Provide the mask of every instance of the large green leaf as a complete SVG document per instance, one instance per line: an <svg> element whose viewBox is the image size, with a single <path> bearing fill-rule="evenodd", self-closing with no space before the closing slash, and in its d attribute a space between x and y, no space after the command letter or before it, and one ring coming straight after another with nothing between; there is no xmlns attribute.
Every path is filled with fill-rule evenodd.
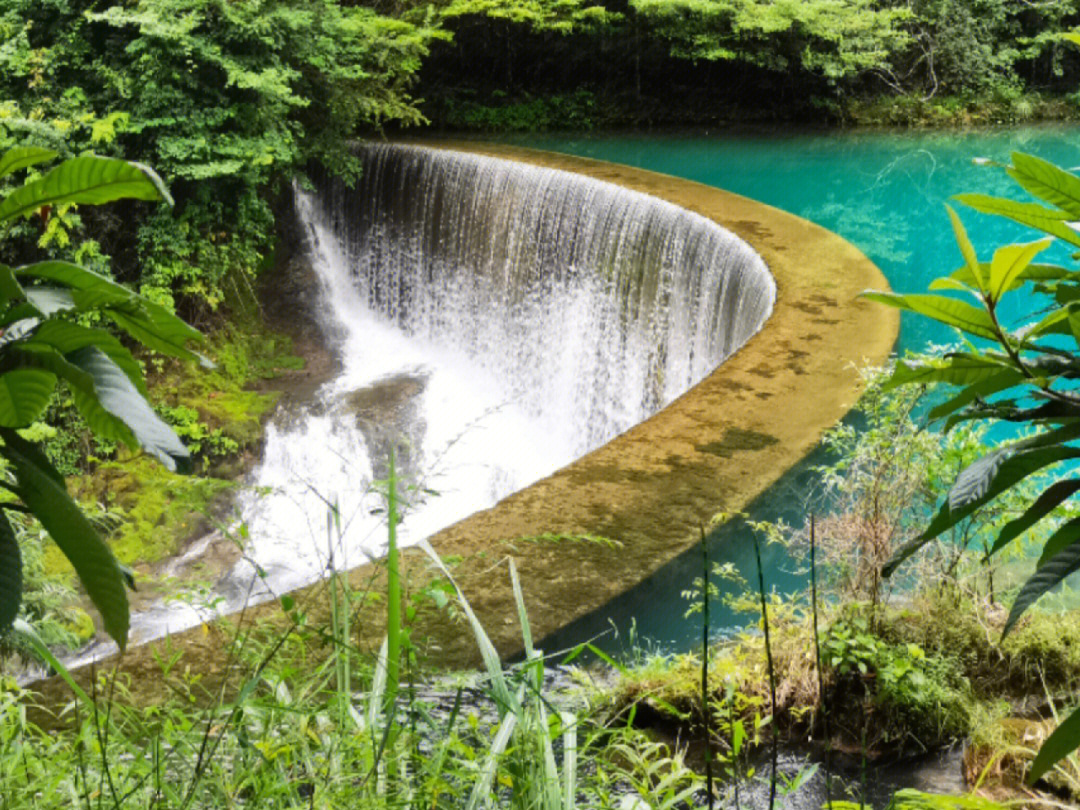
<svg viewBox="0 0 1080 810"><path fill-rule="evenodd" d="M27 348L34 348L41 346L50 348L65 356L88 346L94 346L103 352L119 366L144 397L148 395L141 369L138 363L127 349L113 336L104 330L86 327L68 321L58 320L50 320L40 325L24 343Z"/></svg>
<svg viewBox="0 0 1080 810"><path fill-rule="evenodd" d="M1024 584L1014 601L1002 632L1002 639L1008 634L1025 611L1044 594L1059 584L1069 575L1080 569L1080 543L1075 541L1061 549L1053 558L1040 565L1036 571Z"/></svg>
<svg viewBox="0 0 1080 810"><path fill-rule="evenodd" d="M1066 224L1071 218L1068 214L1033 203L1024 203L992 197L980 194L961 194L953 198L981 212L1006 217L1024 225L1030 226L1075 245L1080 246L1080 235Z"/></svg>
<svg viewBox="0 0 1080 810"><path fill-rule="evenodd" d="M69 204L101 204L124 198L172 201L162 181L151 169L132 162L95 156L83 156L64 161L43 177L20 187L0 203L0 222L8 221L34 212L46 205Z"/></svg>
<svg viewBox="0 0 1080 810"><path fill-rule="evenodd" d="M162 308L141 300L139 307L124 308L114 307L107 308L105 312L112 321L135 339L152 350L184 359L195 361L205 368L213 368L213 363L200 353L188 349L186 345L189 341L202 338L201 334Z"/></svg>
<svg viewBox="0 0 1080 810"><path fill-rule="evenodd" d="M38 450L12 430L0 428L0 440L4 441L0 453L11 463L16 479L15 492L36 517L72 564L91 600L102 616L105 630L123 650L126 646L129 623L129 608L122 575L114 557L84 514L68 495L59 476Z"/></svg>
<svg viewBox="0 0 1080 810"><path fill-rule="evenodd" d="M946 205L947 210L959 248L963 257L968 271L976 289L984 292L987 288L987 280L989 276L983 271L983 267L979 262L974 248L959 217L951 206Z"/></svg>
<svg viewBox="0 0 1080 810"><path fill-rule="evenodd" d="M986 453L960 472L949 491L947 498L950 511L956 511L971 503L984 497L989 490L1001 467L1015 452L1011 447L1001 447Z"/></svg>
<svg viewBox="0 0 1080 810"><path fill-rule="evenodd" d="M28 146L11 148L0 157L0 178L20 169L54 159L59 155L54 151L38 147Z"/></svg>
<svg viewBox="0 0 1080 810"><path fill-rule="evenodd" d="M35 368L11 368L7 362L0 362L0 426L12 428L25 428L38 419L48 404L56 383L56 377L50 372Z"/></svg>
<svg viewBox="0 0 1080 810"><path fill-rule="evenodd" d="M998 377L1004 372L1011 369L1000 360L989 356L964 353L950 354L941 360L899 361L890 377L883 386L884 390L891 390L899 386L913 383L924 384L944 382L953 385L964 386L981 382Z"/></svg>
<svg viewBox="0 0 1080 810"><path fill-rule="evenodd" d="M5 308L13 301L23 299L25 296L24 291L15 278L14 271L7 265L0 264L0 308Z"/></svg>
<svg viewBox="0 0 1080 810"><path fill-rule="evenodd" d="M949 326L955 327L976 336L992 340L997 340L997 334L992 320L985 310L955 299L936 295L919 294L905 295L888 292L868 291L861 293L861 297L891 306L924 315Z"/></svg>
<svg viewBox="0 0 1080 810"><path fill-rule="evenodd" d="M48 318L58 313L75 309L75 303L71 292L64 288L45 286L33 286L25 288L26 299L34 306L42 317Z"/></svg>
<svg viewBox="0 0 1080 810"><path fill-rule="evenodd" d="M1044 742L1031 765L1026 781L1031 784L1040 778L1046 773L1059 761L1065 757L1080 745L1080 708L1059 725Z"/></svg>
<svg viewBox="0 0 1080 810"><path fill-rule="evenodd" d="M1070 270L1062 266L1048 264L1034 263L1028 265L1013 281L1004 291L1016 289L1025 282L1074 281L1080 280L1080 271ZM976 282L971 271L966 265L957 269L947 277L967 287L976 287ZM990 271L990 263L984 262L979 265L982 276L988 279ZM939 278L929 284L929 290L939 289L939 282L944 280ZM957 287L948 287L953 290Z"/></svg>
<svg viewBox="0 0 1080 810"><path fill-rule="evenodd" d="M1045 541L1042 552L1036 566L1037 570L1050 562L1059 554L1071 545L1080 540L1080 517L1069 521L1061 526Z"/></svg>
<svg viewBox="0 0 1080 810"><path fill-rule="evenodd" d="M99 405L125 424L139 445L170 470L185 472L190 471L191 461L190 454L170 427L160 419L123 371L103 352L95 346L87 346L67 355L66 359L74 366L91 376ZM80 409L86 407L92 410L95 404L75 400Z"/></svg>
<svg viewBox="0 0 1080 810"><path fill-rule="evenodd" d="M984 494L976 499L967 503L961 509L950 509L949 498L945 499L937 514L923 534L906 543L894 553L883 569L883 576L888 577L907 559L926 544L970 515L980 507L989 502L1030 475L1056 463L1080 457L1080 449L1064 446L1038 448L1027 452L1021 452L1003 461L997 469L993 478Z"/></svg>
<svg viewBox="0 0 1080 810"><path fill-rule="evenodd" d="M165 309L114 282L77 265L60 261L48 261L17 268L15 272L19 279L32 279L55 282L71 287L73 300L77 309L101 308L105 314L134 338L155 351L199 362L204 366L208 364L205 358L187 348L187 343L203 341L202 334Z"/></svg>
<svg viewBox="0 0 1080 810"><path fill-rule="evenodd" d="M19 545L7 517L0 510L0 633L11 627L17 616L22 594L22 561Z"/></svg>
<svg viewBox="0 0 1080 810"><path fill-rule="evenodd" d="M996 553L1051 512L1080 489L1080 479L1070 479L1056 482L1046 489L1025 511L1022 515L1006 524L1002 529L992 548L990 553Z"/></svg>
<svg viewBox="0 0 1080 810"><path fill-rule="evenodd" d="M53 348L40 344L24 343L9 352L8 362L21 364L27 368L37 368L50 372L67 383L74 403L92 431L103 438L123 443L132 448L138 447L138 441L126 422L108 411L101 402L93 376L70 362Z"/></svg>
<svg viewBox="0 0 1080 810"><path fill-rule="evenodd" d="M989 292L991 300L998 301L1030 265L1034 257L1050 246L1052 239L1043 239L1032 243L1007 245L996 250L993 256L990 269Z"/></svg>
<svg viewBox="0 0 1080 810"><path fill-rule="evenodd" d="M970 383L966 386L954 397L936 406L929 412L928 417L932 420L941 419L970 404L980 398L984 398L1013 387L1025 381L1025 375L1013 369L1004 369L998 374L978 382Z"/></svg>
<svg viewBox="0 0 1080 810"><path fill-rule="evenodd" d="M1012 156L1013 166L1005 170L1020 185L1034 196L1067 212L1072 219L1080 219L1080 180L1077 176L1035 156L1014 152Z"/></svg>

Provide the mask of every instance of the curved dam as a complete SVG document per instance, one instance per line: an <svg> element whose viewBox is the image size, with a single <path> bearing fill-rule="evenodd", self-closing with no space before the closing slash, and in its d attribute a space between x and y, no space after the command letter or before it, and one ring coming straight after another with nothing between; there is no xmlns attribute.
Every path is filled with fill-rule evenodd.
<svg viewBox="0 0 1080 810"><path fill-rule="evenodd" d="M333 182L298 200L313 264L338 269L318 272L323 294L315 316L340 356L341 370L297 428L278 427L268 437L264 476L287 463L302 470L316 499L329 495L320 474L336 474L332 457L351 457L342 466L346 480L365 490L386 473L383 458L396 445L406 477L417 482L402 528L406 540L428 535L439 554L457 560L453 573L502 655L517 654L522 642L504 557L514 557L536 639L590 613L697 543L715 513L741 509L814 446L822 431L844 415L860 394L854 364L883 361L896 338L897 313L856 300L859 291L888 286L877 268L847 241L805 220L711 187L624 166L524 149L466 144L364 146L362 176L353 190ZM349 553L327 550L325 506L307 522L322 526L324 546L307 560L294 528L274 509L249 521L253 555L281 589L314 579L328 566L378 555L384 530L363 524ZM477 658L470 634L434 611L422 619L438 662L461 664ZM171 643L206 674L224 673L226 663L217 630L175 633ZM323 585L315 583L294 594L314 623L329 613ZM134 673L155 668L153 643L128 650L122 667ZM494 395L468 402L456 433L440 420L461 407L455 393L476 387ZM361 641L377 649L382 621L377 608L362 614ZM414 587L432 575L422 555L409 551L402 558ZM473 466L456 452L478 435L494 455ZM350 573L356 587L380 589L378 567L366 563ZM277 557L260 560L260 537L281 527ZM281 617L275 602L246 610L245 619ZM442 507L458 489L467 490L466 507ZM284 450L283 435L299 429L300 440ZM429 472L443 466L444 483L432 483ZM329 425L323 433L311 432L320 419Z"/></svg>

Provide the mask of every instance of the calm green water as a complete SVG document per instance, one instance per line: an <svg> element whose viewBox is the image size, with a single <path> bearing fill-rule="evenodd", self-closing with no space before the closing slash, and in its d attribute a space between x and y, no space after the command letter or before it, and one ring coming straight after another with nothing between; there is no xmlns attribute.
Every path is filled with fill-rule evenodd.
<svg viewBox="0 0 1080 810"><path fill-rule="evenodd" d="M1080 129L1060 126L957 133L864 132L619 134L515 137L516 144L612 161L679 176L737 192L807 218L846 237L875 261L898 292L924 292L932 279L955 270L961 260L943 207L953 193L978 192L1026 200L1025 194L999 169L974 165L973 158L984 157L1007 163L1012 150L1029 152L1068 168L1080 167ZM684 620L685 600L679 595L702 570L700 549L668 565L629 593L545 642L551 651L608 630L602 645L615 652L623 645L632 625L637 635L667 649L686 648L700 639L700 617ZM811 456L756 501L750 511L755 518L802 523L805 498L814 479L808 468L823 459ZM988 259L996 245L1037 238L1030 230L958 207L981 258ZM727 527L710 536L708 544L711 559L733 562L748 580L756 576L750 539L744 530ZM916 350L956 342L956 334L923 318L903 317L898 350ZM769 586L785 593L803 590L806 580L779 549L765 550ZM1040 305L1036 298L1017 301L1001 314L1006 322L1014 321ZM717 609L715 627L741 623L740 619ZM1048 260L1068 261L1067 251L1055 248Z"/></svg>

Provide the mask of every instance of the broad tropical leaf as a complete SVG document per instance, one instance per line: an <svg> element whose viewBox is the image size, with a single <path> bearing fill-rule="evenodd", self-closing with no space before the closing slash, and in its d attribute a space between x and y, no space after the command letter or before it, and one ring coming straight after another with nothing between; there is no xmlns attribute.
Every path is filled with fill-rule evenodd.
<svg viewBox="0 0 1080 810"><path fill-rule="evenodd" d="M17 616L22 594L22 561L19 545L6 515L0 510L0 633L11 627Z"/></svg>
<svg viewBox="0 0 1080 810"><path fill-rule="evenodd" d="M115 559L90 522L66 492L61 478L40 452L12 430L0 428L0 440L4 441L0 453L12 464L16 480L15 492L38 519L72 564L92 601L102 616L105 630L123 650L126 645L129 625L129 609L122 575Z"/></svg>
<svg viewBox="0 0 1080 810"><path fill-rule="evenodd" d="M56 377L50 372L33 368L11 368L9 358L0 358L0 427L21 428L28 426L39 418L47 406L56 384Z"/></svg>
<svg viewBox="0 0 1080 810"><path fill-rule="evenodd" d="M25 298L24 291L15 278L14 271L6 265L0 264L0 308L7 307L13 300L21 300Z"/></svg>
<svg viewBox="0 0 1080 810"><path fill-rule="evenodd" d="M26 146L12 148L0 156L0 178L20 169L54 159L59 155L54 151L38 147Z"/></svg>
<svg viewBox="0 0 1080 810"><path fill-rule="evenodd" d="M94 346L87 346L67 355L67 360L93 378L94 388L101 406L128 427L139 445L170 470L185 472L189 470L191 462L189 453L172 429L158 417L127 376L106 354Z"/></svg>
<svg viewBox="0 0 1080 810"><path fill-rule="evenodd" d="M942 382L959 386L969 385L992 379L1011 369L1000 360L982 355L958 353L948 356L937 362L899 360L892 374L883 386L883 390L891 390L903 385L913 383L926 384Z"/></svg>
<svg viewBox="0 0 1080 810"><path fill-rule="evenodd" d="M48 318L58 313L75 309L75 303L71 292L65 288L43 286L25 287L25 295L28 302L33 305L41 317Z"/></svg>
<svg viewBox="0 0 1080 810"><path fill-rule="evenodd" d="M999 448L984 455L964 469L957 477L947 496L950 511L956 511L971 503L984 497L989 490L1001 467L1015 452L1011 447Z"/></svg>
<svg viewBox="0 0 1080 810"><path fill-rule="evenodd" d="M40 325L23 344L27 348L42 347L52 349L65 356L89 346L94 346L104 353L122 370L144 397L148 394L139 364L119 340L104 330L84 327L70 321L50 320Z"/></svg>
<svg viewBox="0 0 1080 810"><path fill-rule="evenodd" d="M1051 465L1070 459L1080 458L1080 449L1063 446L1056 446L1037 449L1029 452L1018 453L1002 462L987 490L981 497L967 503L958 510L951 509L947 498L928 528L922 534L902 546L883 568L883 576L888 577L907 559L926 544L972 514L976 509L989 502L1030 475Z"/></svg>
<svg viewBox="0 0 1080 810"><path fill-rule="evenodd" d="M1080 518L1068 521L1060 527L1045 541L1042 554L1035 567L1038 569L1049 563L1059 554L1071 545L1080 540Z"/></svg>
<svg viewBox="0 0 1080 810"><path fill-rule="evenodd" d="M1080 738L1080 708L1062 722L1044 742L1034 760L1026 779L1027 783L1032 784L1044 775L1058 762L1075 749Z"/></svg>
<svg viewBox="0 0 1080 810"><path fill-rule="evenodd" d="M0 223L30 214L47 205L67 204L101 204L124 198L172 201L159 177L149 168L123 160L93 156L84 156L64 161L39 180L28 183L12 193L0 203Z"/></svg>
<svg viewBox="0 0 1080 810"><path fill-rule="evenodd" d="M992 301L998 301L1001 297L1026 270L1036 255L1050 246L1052 239L1043 239L1029 244L1004 246L995 251L991 262L989 284L989 294Z"/></svg>
<svg viewBox="0 0 1080 810"><path fill-rule="evenodd" d="M1068 214L1036 204L1011 201L980 194L962 194L953 198L980 212L1003 216L1024 225L1030 226L1063 240L1073 245L1080 246L1080 235L1065 223L1073 219Z"/></svg>
<svg viewBox="0 0 1080 810"><path fill-rule="evenodd" d="M991 340L997 340L997 333L992 320L985 310L955 299L934 295L904 295L893 293L869 291L861 293L861 297L901 309L925 315L946 325L954 327L973 335Z"/></svg>
<svg viewBox="0 0 1080 810"><path fill-rule="evenodd" d="M983 271L974 248L959 217L951 206L945 205L955 236L966 266L974 282L974 286L981 291L985 291L988 277Z"/></svg>
<svg viewBox="0 0 1080 810"><path fill-rule="evenodd" d="M1050 513L1080 489L1080 479L1070 479L1056 482L1046 489L1032 505L1019 517L1006 524L1002 529L990 552L995 553L1005 547L1009 543Z"/></svg>
<svg viewBox="0 0 1080 810"><path fill-rule="evenodd" d="M92 375L73 364L51 347L30 343L24 343L9 353L9 362L21 364L26 368L38 368L53 374L67 383L74 403L92 431L103 438L124 443L134 450L139 444L128 425L105 408L98 395Z"/></svg>
<svg viewBox="0 0 1080 810"><path fill-rule="evenodd" d="M1007 173L1021 186L1031 194L1065 211L1074 219L1080 219L1080 180L1077 176L1035 156L1014 152L1012 156L1013 166L1006 169Z"/></svg>
<svg viewBox="0 0 1080 810"><path fill-rule="evenodd" d="M1002 638L1005 638L1025 611L1044 594L1059 584L1069 575L1080 569L1080 542L1074 542L1060 551L1051 559L1040 565L1036 571L1024 584L1014 601L1002 632Z"/></svg>
<svg viewBox="0 0 1080 810"><path fill-rule="evenodd" d="M16 277L23 280L31 279L58 283L71 288L75 307L80 310L100 308L112 320L134 338L155 351L207 364L206 359L187 348L187 343L203 341L202 334L168 311L122 286L97 274L71 263L59 261L47 261L15 269Z"/></svg>

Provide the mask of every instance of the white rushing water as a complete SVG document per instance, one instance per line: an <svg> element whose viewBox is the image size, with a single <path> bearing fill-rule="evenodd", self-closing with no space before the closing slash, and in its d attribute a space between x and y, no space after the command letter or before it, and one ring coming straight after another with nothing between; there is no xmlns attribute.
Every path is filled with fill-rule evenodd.
<svg viewBox="0 0 1080 810"><path fill-rule="evenodd" d="M402 545L417 541L553 472L657 411L700 380L757 331L771 312L776 287L759 256L746 244L709 220L652 197L572 174L477 156L400 145L361 148L364 173L354 189L327 180L316 194L296 192L297 214L305 229L310 260L321 285L318 319L341 362L341 373L318 392L316 401L276 420L268 429L263 458L239 504L247 557L218 581L201 606L167 604L133 618L136 641L189 626L207 616L207 603L220 613L312 581L330 570L351 567L385 553L385 526L375 482L385 477L388 452L396 446L407 504L399 534ZM342 532L327 532L330 503L341 509Z"/></svg>

